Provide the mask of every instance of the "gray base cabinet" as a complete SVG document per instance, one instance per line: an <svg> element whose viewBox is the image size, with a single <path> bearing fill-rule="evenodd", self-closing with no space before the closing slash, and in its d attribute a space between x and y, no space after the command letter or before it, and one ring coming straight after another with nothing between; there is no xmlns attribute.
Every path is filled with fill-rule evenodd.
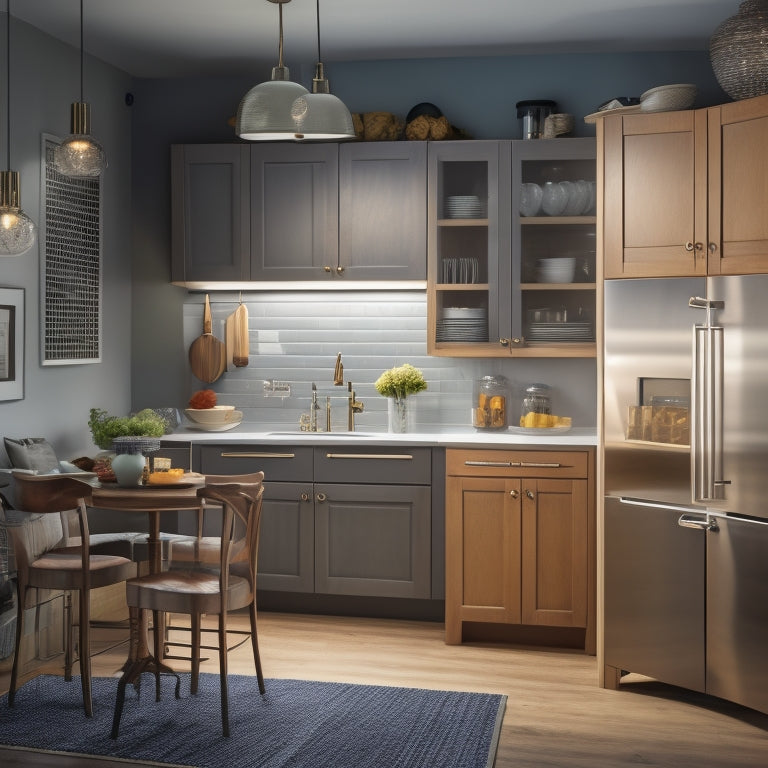
<svg viewBox="0 0 768 768"><path fill-rule="evenodd" d="M338 595L429 599L433 597L432 552L433 530L431 448L385 449L340 446L331 450L318 447L289 448L239 445L223 446L200 446L200 471L205 474L236 474L265 471L265 489L259 547L258 584L261 590Z"/></svg>

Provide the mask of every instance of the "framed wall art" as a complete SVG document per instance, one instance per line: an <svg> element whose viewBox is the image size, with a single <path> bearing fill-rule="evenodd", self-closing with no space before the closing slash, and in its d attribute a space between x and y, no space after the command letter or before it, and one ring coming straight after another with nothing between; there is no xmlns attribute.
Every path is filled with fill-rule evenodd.
<svg viewBox="0 0 768 768"><path fill-rule="evenodd" d="M0 400L17 400L24 398L24 289L0 287Z"/></svg>
<svg viewBox="0 0 768 768"><path fill-rule="evenodd" d="M101 294L102 280L101 257L101 185L99 177L71 178L59 173L54 164L54 150L61 141L56 136L42 134L42 199L40 228L41 278L41 364L45 366L96 363L101 361Z"/></svg>

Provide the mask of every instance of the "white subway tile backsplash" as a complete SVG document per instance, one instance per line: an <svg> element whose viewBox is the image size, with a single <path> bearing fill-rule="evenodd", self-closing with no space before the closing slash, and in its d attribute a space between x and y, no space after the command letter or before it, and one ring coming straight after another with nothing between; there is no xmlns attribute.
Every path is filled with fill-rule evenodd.
<svg viewBox="0 0 768 768"><path fill-rule="evenodd" d="M250 365L228 371L216 383L205 385L189 373L189 392L208 387L219 393L220 400L243 410L245 421L289 430L298 424L300 414L309 410L312 383L330 387L337 353L342 353L345 381L352 381L358 399L365 403L365 410L355 418L359 429L384 429L387 423L387 401L375 391L374 382L385 369L408 362L423 370L429 389L414 398L417 425L469 426L473 380L485 374L504 374L517 391L534 380L551 384L556 405L573 417L575 426L594 426L596 421L596 361L588 359L488 359L429 357L426 353L426 297L423 292L405 291L326 292L267 292L241 295L249 311ZM210 293L214 334L224 340L226 318L238 307L239 295ZM183 312L184 341L186 349L201 332L203 294L190 294ZM291 396L285 399L264 396L263 380L290 382Z"/></svg>

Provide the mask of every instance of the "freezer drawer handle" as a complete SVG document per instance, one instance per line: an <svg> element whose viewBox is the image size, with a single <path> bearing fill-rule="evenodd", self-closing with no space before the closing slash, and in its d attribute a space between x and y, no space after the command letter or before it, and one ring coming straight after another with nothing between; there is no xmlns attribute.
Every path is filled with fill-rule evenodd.
<svg viewBox="0 0 768 768"><path fill-rule="evenodd" d="M354 454L332 453L327 453L325 458L332 459L351 459L374 460L412 460L414 456L407 454Z"/></svg>
<svg viewBox="0 0 768 768"><path fill-rule="evenodd" d="M219 455L224 458L280 458L291 459L295 458L295 453L254 452L223 452Z"/></svg>
<svg viewBox="0 0 768 768"><path fill-rule="evenodd" d="M678 525L681 527L712 531L714 532L719 530L716 520L712 518L710 519L691 516L693 515L682 514L678 520Z"/></svg>
<svg viewBox="0 0 768 768"><path fill-rule="evenodd" d="M520 462L510 462L488 461L479 461L465 460L465 466L488 467L520 467L524 465Z"/></svg>

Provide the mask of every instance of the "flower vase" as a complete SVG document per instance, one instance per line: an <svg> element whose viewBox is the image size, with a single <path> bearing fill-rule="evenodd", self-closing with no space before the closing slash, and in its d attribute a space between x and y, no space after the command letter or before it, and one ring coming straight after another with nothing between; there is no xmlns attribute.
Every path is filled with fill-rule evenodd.
<svg viewBox="0 0 768 768"><path fill-rule="evenodd" d="M413 409L407 396L394 396L388 398L388 431L391 433L407 433L413 431Z"/></svg>
<svg viewBox="0 0 768 768"><path fill-rule="evenodd" d="M122 487L135 487L140 485L145 465L145 457L140 453L122 453L115 456L112 460L111 465L118 485Z"/></svg>

